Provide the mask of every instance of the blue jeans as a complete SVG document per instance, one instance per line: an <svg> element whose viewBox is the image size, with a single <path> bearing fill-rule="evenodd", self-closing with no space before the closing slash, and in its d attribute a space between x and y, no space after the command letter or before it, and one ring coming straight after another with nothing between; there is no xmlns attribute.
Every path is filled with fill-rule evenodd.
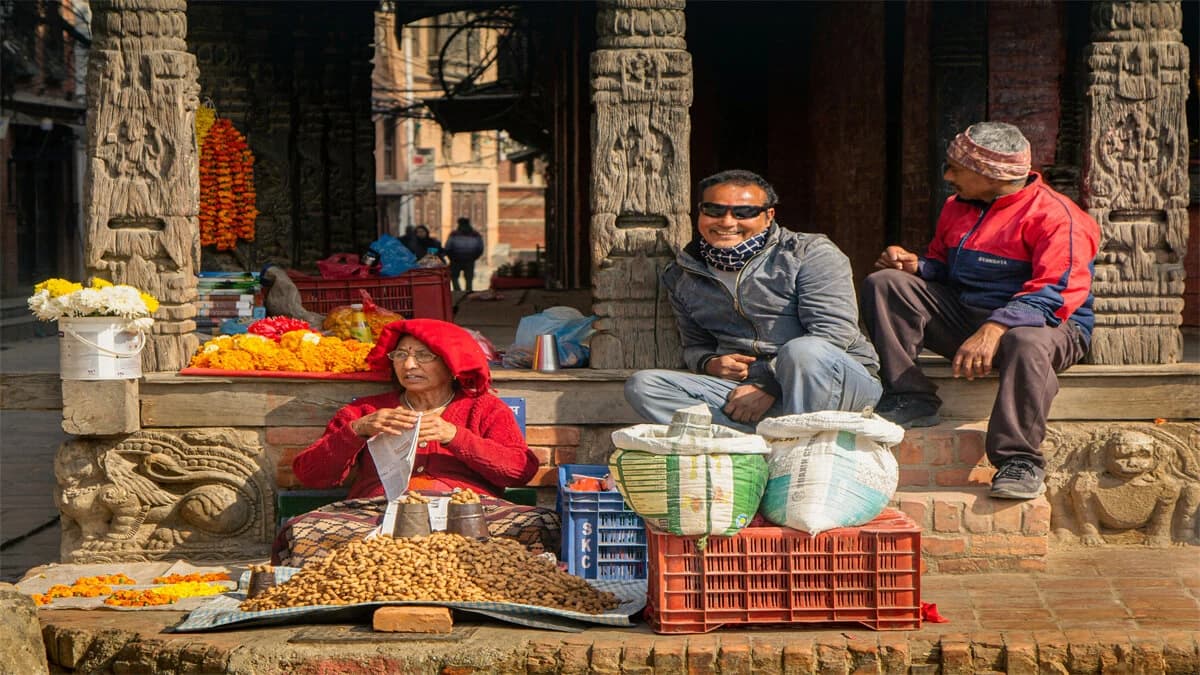
<svg viewBox="0 0 1200 675"><path fill-rule="evenodd" d="M770 417L827 410L857 411L877 403L882 393L882 387L878 379L847 353L822 339L808 336L791 340L783 346L772 362L775 377L782 390L782 395L764 415ZM713 423L753 434L756 425L735 422L722 410L730 393L742 383L705 375L673 370L646 370L635 373L625 384L625 397L630 406L642 417L653 423L668 424L675 411L702 402L712 410Z"/></svg>

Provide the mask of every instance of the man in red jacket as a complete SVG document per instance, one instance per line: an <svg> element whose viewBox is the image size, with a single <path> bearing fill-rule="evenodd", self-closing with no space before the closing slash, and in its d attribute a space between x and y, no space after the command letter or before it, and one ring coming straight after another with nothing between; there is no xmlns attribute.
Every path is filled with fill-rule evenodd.
<svg viewBox="0 0 1200 675"><path fill-rule="evenodd" d="M885 393L877 411L884 417L907 428L938 424L940 403L935 386L916 366L916 357L924 347L951 359L954 376L972 379L999 370L999 391L990 416L986 439L987 457L998 470L992 481L991 496L1026 500L1044 493L1045 460L1039 449L1045 435L1047 413L1058 390L1057 374L1082 359L1089 347L1094 320L1091 286L1100 235L1098 224L1068 198L1048 187L1031 167L1029 142L1015 125L984 121L957 135L947 150L944 178L957 193L945 202L932 240L923 256L889 245L875 264L879 270L865 279L861 311L879 356Z"/></svg>

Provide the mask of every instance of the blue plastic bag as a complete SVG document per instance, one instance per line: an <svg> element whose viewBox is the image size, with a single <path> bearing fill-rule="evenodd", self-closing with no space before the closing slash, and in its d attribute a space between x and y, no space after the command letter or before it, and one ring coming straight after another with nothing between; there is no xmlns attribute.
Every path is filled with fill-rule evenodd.
<svg viewBox="0 0 1200 675"><path fill-rule="evenodd" d="M560 367L583 367L587 365L590 354L588 342L594 330L592 326L597 316L585 316L574 308L560 306L547 309L542 312L521 318L514 342L505 353L503 363L507 367L531 368L537 335L555 334Z"/></svg>
<svg viewBox="0 0 1200 675"><path fill-rule="evenodd" d="M380 276L386 277L397 276L417 266L417 259L408 247L403 244L398 238L385 233L368 247L379 256L380 264Z"/></svg>

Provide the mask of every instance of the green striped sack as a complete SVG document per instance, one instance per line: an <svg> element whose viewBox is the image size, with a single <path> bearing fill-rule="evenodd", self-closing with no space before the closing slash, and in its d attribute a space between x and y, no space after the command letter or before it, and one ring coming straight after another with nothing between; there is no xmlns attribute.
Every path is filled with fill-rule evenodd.
<svg viewBox="0 0 1200 675"><path fill-rule="evenodd" d="M766 459L760 454L670 455L618 448L609 458L609 466L618 488L631 508L656 530L683 536L732 535L748 524L757 511L767 483L768 469Z"/></svg>

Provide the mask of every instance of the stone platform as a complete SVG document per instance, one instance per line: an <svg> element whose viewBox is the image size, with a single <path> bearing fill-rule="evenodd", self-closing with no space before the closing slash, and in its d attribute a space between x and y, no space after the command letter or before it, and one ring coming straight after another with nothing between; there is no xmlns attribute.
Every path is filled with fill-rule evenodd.
<svg viewBox="0 0 1200 675"><path fill-rule="evenodd" d="M625 630L598 628L575 634L523 629L459 614L455 632L448 637L380 635L369 631L369 613L356 624L299 625L196 634L163 633L184 616L180 612L39 611L50 663L62 672L306 674L396 672L437 675L480 673L736 673L770 675L777 673L1097 673L1200 673L1200 562L1195 549L1110 548L1051 552L1044 573L929 574L922 578L922 600L936 604L949 623L925 623L919 631L874 632L847 625L803 625L747 630L724 629L701 635L655 635L644 624Z"/></svg>

